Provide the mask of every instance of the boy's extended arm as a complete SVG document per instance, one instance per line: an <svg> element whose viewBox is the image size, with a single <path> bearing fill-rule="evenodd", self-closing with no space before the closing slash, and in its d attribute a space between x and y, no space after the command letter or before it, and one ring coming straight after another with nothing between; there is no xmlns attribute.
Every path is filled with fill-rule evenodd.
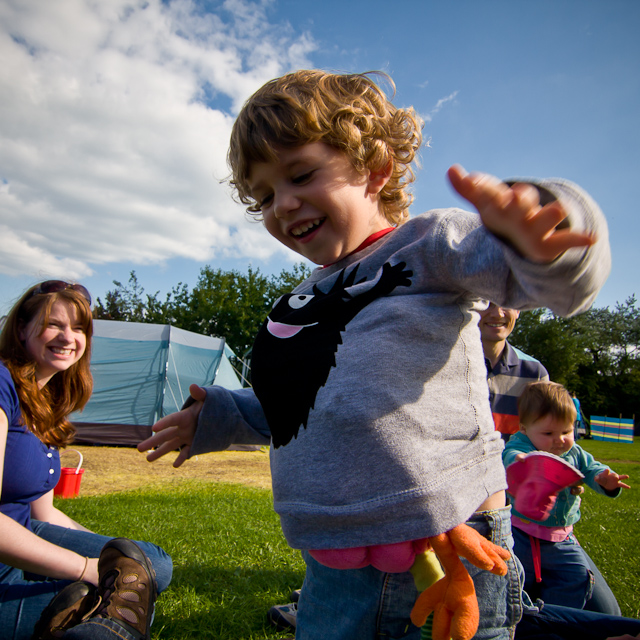
<svg viewBox="0 0 640 640"><path fill-rule="evenodd" d="M181 411L162 418L152 428L155 434L137 445L140 452L149 451L147 459L151 462L173 451L180 450L173 466L177 468L186 460L194 455L215 451L221 451L233 444L251 444L268 445L270 441L270 433L261 407L251 388L232 392L221 387L202 388L197 385L191 385L189 398Z"/></svg>
<svg viewBox="0 0 640 640"><path fill-rule="evenodd" d="M190 456L215 451L225 450L230 446L236 444L269 445L271 441L270 432L263 409L252 389L248 388L231 391L218 386L205 387L206 398L199 416L197 429L190 452Z"/></svg>
<svg viewBox="0 0 640 640"><path fill-rule="evenodd" d="M597 239L591 234L573 230L564 222L567 215L561 203L556 200L542 206L538 189L534 185L523 183L507 184L488 174L476 173L466 173L464 169L458 165L454 165L447 173L454 189L477 209L485 227L495 235L511 244L521 255L531 261L543 264L551 262L570 248L591 246Z"/></svg>
<svg viewBox="0 0 640 640"><path fill-rule="evenodd" d="M504 274L498 275L498 288L488 288L482 295L501 306L521 309L547 307L558 315L569 316L586 311L593 303L610 272L611 258L606 221L596 202L579 186L563 179L525 179L520 182L506 183L486 174L468 174L460 167L454 166L447 172L454 188L478 209L483 226L500 246L510 273L504 281L499 280ZM482 293L481 289L469 289L476 293Z"/></svg>
<svg viewBox="0 0 640 640"><path fill-rule="evenodd" d="M190 387L190 397L182 410L164 417L154 424L152 428L154 435L138 444L137 449L141 452L150 451L147 455L147 461L152 462L169 453L178 450L179 454L173 464L175 468L181 466L184 461L188 459L198 423L198 417L206 397L206 390L193 383Z"/></svg>

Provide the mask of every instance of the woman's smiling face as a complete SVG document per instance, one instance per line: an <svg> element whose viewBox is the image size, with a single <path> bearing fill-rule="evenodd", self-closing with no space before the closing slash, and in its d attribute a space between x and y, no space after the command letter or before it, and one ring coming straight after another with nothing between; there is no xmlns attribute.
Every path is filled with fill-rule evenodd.
<svg viewBox="0 0 640 640"><path fill-rule="evenodd" d="M369 236L390 226L379 207L378 194L388 178L383 172L374 173L367 171L363 174L357 171L343 152L321 142L315 142L292 148L279 149L276 160L256 163L251 168L249 179L252 196L259 204L267 231L283 244L317 264L326 265L339 261L357 249Z"/></svg>
<svg viewBox="0 0 640 640"><path fill-rule="evenodd" d="M84 353L86 348L86 335L76 307L71 303L62 300L58 300L53 303L46 326L42 327L42 317L38 314L21 330L20 335L21 339L24 343L26 351L36 364L36 378L41 389L56 373L66 370L78 361Z"/></svg>

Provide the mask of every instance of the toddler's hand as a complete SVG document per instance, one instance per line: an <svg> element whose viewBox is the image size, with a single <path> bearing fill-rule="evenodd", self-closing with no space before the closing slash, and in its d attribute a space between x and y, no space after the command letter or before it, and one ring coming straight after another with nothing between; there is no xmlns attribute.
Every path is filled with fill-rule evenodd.
<svg viewBox="0 0 640 640"><path fill-rule="evenodd" d="M629 475L620 475L608 469L595 476L595 481L607 491L613 491L619 488L625 488L629 490L630 486L621 481L628 479Z"/></svg>
<svg viewBox="0 0 640 640"><path fill-rule="evenodd" d="M491 175L479 173L468 174L460 165L453 165L448 172L448 177L454 189L477 209L485 226L495 235L507 241L526 258L534 262L545 263L551 262L570 248L588 246L592 245L596 239L593 235L571 231L569 227L557 228L566 217L566 212L560 203L556 201L541 207L538 192L533 185L519 183L509 186Z"/></svg>
<svg viewBox="0 0 640 640"><path fill-rule="evenodd" d="M185 409L161 419L151 427L155 434L138 444L137 449L142 452L154 449L147 454L147 461L152 462L173 451L179 450L179 454L173 464L175 468L179 467L188 459L197 426L198 418L206 397L206 390L193 383L189 388L191 396L195 401Z"/></svg>

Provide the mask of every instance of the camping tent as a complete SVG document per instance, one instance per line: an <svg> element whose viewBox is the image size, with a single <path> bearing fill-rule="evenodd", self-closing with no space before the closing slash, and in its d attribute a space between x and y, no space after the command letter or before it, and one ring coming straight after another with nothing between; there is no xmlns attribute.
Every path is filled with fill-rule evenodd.
<svg viewBox="0 0 640 640"><path fill-rule="evenodd" d="M205 336L166 325L100 320L94 320L94 336L92 345L91 368L94 380L94 390L90 400L83 411L72 415L71 420L77 428L76 443L86 443L120 445L134 445L150 435L152 425L160 418L179 410L189 395L189 385L193 383L204 385L215 384L231 389L238 389L242 386L229 360L234 355L223 339Z"/></svg>

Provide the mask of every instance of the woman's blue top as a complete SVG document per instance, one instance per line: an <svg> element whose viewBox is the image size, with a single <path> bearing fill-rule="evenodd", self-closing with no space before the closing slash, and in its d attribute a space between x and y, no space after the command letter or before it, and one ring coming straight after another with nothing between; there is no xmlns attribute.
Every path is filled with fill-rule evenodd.
<svg viewBox="0 0 640 640"><path fill-rule="evenodd" d="M30 503L47 493L55 487L60 477L60 459L57 447L46 445L23 425L19 402L14 383L7 368L0 361L0 408L6 414L8 422L8 431L4 462L4 466L0 499L0 512L8 516L30 530Z"/></svg>

